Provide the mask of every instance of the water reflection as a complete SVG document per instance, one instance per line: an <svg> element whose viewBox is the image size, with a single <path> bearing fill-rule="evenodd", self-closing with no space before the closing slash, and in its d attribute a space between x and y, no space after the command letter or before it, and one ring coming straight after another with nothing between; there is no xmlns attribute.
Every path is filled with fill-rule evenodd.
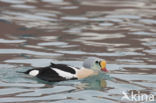
<svg viewBox="0 0 156 103"><path fill-rule="evenodd" d="M122 92L120 91L125 91L138 90L156 95L156 83L154 79L155 77L155 61L156 48L155 31L156 33L155 24L156 24L155 17L156 16L155 11L156 4L154 0L146 1L148 0L138 0L134 1L128 0L123 1L119 0L98 0L94 1L86 0L76 0L74 1L62 0L0 0L0 56L0 102L4 103L7 102L71 102L121 102ZM47 66L51 61L57 63L63 63L79 67L82 65L82 61L89 56L94 56L106 59L108 63L107 67L110 72L110 76L115 79L108 79L109 76L103 77L102 76L89 78L81 81L70 81L51 84L45 83L34 78L21 74L15 72L18 71L24 71L30 68Z"/></svg>

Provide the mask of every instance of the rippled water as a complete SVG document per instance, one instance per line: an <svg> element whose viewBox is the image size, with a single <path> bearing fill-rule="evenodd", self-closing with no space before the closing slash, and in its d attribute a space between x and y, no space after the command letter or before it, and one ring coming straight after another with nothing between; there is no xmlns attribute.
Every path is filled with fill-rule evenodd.
<svg viewBox="0 0 156 103"><path fill-rule="evenodd" d="M135 101L121 100L123 96L122 92L124 91L130 94L131 91L139 91L142 93L156 95L156 28L156 0L134 0L136 1L128 0L0 0L0 102L5 103L9 102L32 103L44 103L48 102L63 103L96 103L104 103L133 102ZM81 66L84 59L89 56L93 56L103 58L107 60L108 64L107 68L109 69L110 75L103 76L101 73L98 77L93 77L78 81L68 81L56 83L48 83L26 75L15 72L18 71L23 71L35 67L47 66L52 61L56 63L63 63L76 66Z"/></svg>

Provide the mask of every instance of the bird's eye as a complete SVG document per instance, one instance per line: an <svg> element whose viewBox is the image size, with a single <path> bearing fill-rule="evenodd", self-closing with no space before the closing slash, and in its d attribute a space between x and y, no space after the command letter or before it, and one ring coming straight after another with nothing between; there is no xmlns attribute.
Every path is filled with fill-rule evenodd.
<svg viewBox="0 0 156 103"><path fill-rule="evenodd" d="M94 62L98 64L100 62L98 61Z"/></svg>

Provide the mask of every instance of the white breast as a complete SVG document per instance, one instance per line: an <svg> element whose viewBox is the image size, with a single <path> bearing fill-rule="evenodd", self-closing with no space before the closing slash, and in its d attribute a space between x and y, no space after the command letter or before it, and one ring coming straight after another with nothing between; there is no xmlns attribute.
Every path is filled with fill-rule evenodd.
<svg viewBox="0 0 156 103"><path fill-rule="evenodd" d="M92 71L94 70L82 68L80 70L76 72L76 75L78 79L82 79L93 75L97 75L97 72Z"/></svg>

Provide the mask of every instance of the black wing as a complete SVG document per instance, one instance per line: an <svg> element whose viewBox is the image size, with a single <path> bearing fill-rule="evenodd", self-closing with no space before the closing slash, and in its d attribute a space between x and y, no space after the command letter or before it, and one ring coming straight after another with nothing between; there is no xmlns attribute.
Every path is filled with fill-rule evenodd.
<svg viewBox="0 0 156 103"><path fill-rule="evenodd" d="M38 78L43 80L51 82L55 82L67 80L66 78L59 76L57 72L52 69L53 68L59 69L63 71L68 72L72 74L75 74L76 72L73 68L68 66L64 64L57 64L51 63L51 65L47 67L39 68L35 68L39 70L39 74L37 76ZM72 78L69 80L73 80L78 78Z"/></svg>
<svg viewBox="0 0 156 103"><path fill-rule="evenodd" d="M66 72L68 72L72 74L76 74L76 72L73 68L68 66L69 65L61 64L57 64L51 63L50 67L52 68L56 68Z"/></svg>
<svg viewBox="0 0 156 103"><path fill-rule="evenodd" d="M65 78L61 77L53 70L49 67L45 67L43 68L39 68L40 70L38 71L40 71L38 75L37 76L38 78L46 81L52 82L56 82L65 80Z"/></svg>

